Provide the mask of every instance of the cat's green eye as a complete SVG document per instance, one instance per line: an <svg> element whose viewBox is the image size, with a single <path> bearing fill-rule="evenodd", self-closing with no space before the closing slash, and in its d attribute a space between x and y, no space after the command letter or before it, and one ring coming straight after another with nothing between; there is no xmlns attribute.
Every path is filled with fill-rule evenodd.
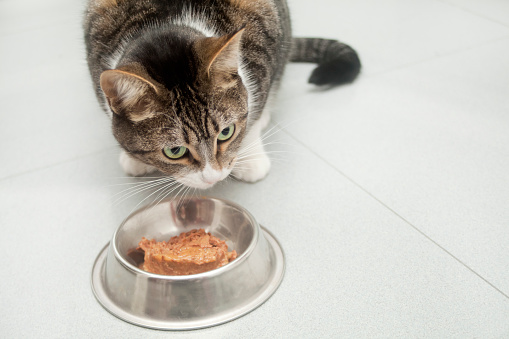
<svg viewBox="0 0 509 339"><path fill-rule="evenodd" d="M232 123L227 127L222 130L218 136L217 140L218 139L220 141L225 141L229 139L233 136L235 129L235 125Z"/></svg>
<svg viewBox="0 0 509 339"><path fill-rule="evenodd" d="M164 155L173 160L179 159L183 157L187 152L187 148L183 146L179 146L181 147L173 147L175 148L166 147L163 149Z"/></svg>

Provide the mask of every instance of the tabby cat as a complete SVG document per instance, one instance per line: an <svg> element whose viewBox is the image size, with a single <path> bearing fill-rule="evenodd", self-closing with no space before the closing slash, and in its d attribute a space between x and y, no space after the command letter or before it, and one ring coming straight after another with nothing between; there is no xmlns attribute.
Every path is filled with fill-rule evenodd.
<svg viewBox="0 0 509 339"><path fill-rule="evenodd" d="M111 118L113 133L122 148L120 163L126 173L137 176L158 170L187 186L206 189L231 174L242 180L252 182L262 179L269 172L270 164L260 137L270 118L266 103L277 89L286 63L290 61L319 63L308 82L319 85L333 85L351 82L360 71L360 61L355 51L349 46L334 40L303 38L292 38L289 14L285 0L89 0L84 25L88 64L99 102Z"/></svg>

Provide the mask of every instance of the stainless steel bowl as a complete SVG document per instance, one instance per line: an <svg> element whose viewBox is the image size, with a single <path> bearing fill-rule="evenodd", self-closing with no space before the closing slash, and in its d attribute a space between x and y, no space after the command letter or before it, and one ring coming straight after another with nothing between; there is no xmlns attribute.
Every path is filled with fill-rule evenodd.
<svg viewBox="0 0 509 339"><path fill-rule="evenodd" d="M284 257L280 246L275 238L265 229L260 226L248 211L236 204L222 199L202 197L186 199L178 203L169 199L154 206L150 205L131 214L116 230L111 241L99 254L94 264L92 275L92 288L97 299L105 309L121 319L134 324L149 328L171 330L185 330L207 327L223 323L244 315L259 306L271 296L281 283L284 272ZM198 274L183 276L168 276L150 273L137 268L135 263L127 254L129 250L135 248L142 237L164 241L171 237L196 228L203 228L217 237L226 241L229 250L237 250L238 256L236 260L218 269Z"/></svg>

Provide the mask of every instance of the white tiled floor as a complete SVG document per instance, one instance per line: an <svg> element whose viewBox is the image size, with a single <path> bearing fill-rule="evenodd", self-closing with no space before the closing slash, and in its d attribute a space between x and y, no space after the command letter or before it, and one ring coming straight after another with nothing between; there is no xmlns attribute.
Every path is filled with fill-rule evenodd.
<svg viewBox="0 0 509 339"><path fill-rule="evenodd" d="M124 178L117 162L118 151L108 121L95 100L85 64L81 28L82 1L55 0L29 4L15 0L0 0L0 143L0 222L3 238L0 252L5 259L0 281L0 337L197 337L226 338L249 337L342 337L509 338L509 61L509 7L505 0L438 1L434 0L290 1L296 35L335 37L358 49L365 69L356 83L323 92L305 84L312 65L289 65L272 120L286 127L273 137L276 154L270 176L254 185L228 181L205 193L239 202L278 237L286 253L287 267L283 284L270 300L253 312L233 322L205 330L175 333L148 330L124 323L106 312L94 299L89 283L92 263L119 223L146 195L134 196L118 204L118 183L137 180ZM307 250L309 244L319 244L328 255L324 260L320 251Z"/></svg>

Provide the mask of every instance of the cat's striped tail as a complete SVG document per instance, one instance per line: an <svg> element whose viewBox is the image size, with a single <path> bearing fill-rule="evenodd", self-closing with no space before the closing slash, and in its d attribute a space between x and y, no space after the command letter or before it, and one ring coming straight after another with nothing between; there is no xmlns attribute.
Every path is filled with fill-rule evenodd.
<svg viewBox="0 0 509 339"><path fill-rule="evenodd" d="M310 83L318 85L337 85L352 82L356 77L360 71L361 65L358 55L351 47L335 40L316 38L292 38L292 47L290 57L290 61L295 62L304 62L317 63L318 65L313 71L308 81Z"/></svg>

